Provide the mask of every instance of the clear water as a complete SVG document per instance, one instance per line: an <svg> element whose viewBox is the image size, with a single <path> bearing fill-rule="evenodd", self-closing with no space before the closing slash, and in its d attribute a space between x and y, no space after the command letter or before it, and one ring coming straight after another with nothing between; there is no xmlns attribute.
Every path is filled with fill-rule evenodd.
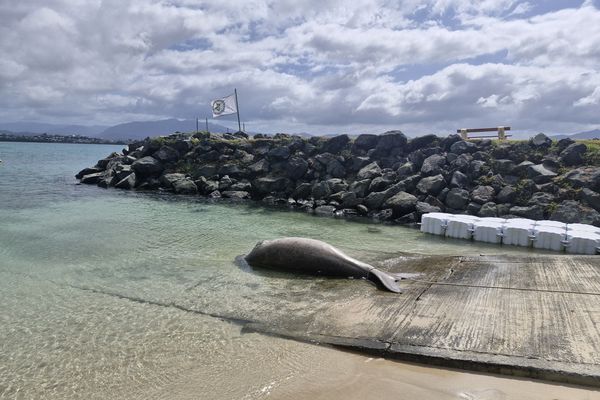
<svg viewBox="0 0 600 400"><path fill-rule="evenodd" d="M259 240L284 236L304 236L324 240L365 261L376 262L402 252L464 254L524 251L436 238L408 228L365 224L256 207L248 204L228 204L187 197L104 189L78 184L72 175L121 147L100 145L0 143L0 264L0 398L265 398L291 382L305 382L308 391L317 389L307 382L342 362L361 363L367 358L258 334L243 334L235 320L275 321L312 312L338 293L366 296L377 290L364 282L257 273L235 264L236 256L247 253ZM281 398L293 398L299 394L281 391ZM323 293L318 299L305 296L306 292Z"/></svg>

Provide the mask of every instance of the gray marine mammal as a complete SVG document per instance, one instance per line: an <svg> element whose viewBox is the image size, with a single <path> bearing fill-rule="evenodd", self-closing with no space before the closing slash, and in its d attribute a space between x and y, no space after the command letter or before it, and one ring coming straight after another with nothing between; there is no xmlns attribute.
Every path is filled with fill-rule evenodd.
<svg viewBox="0 0 600 400"><path fill-rule="evenodd" d="M368 264L355 259L326 243L318 240L296 237L288 237L279 239L260 241L244 259L252 266L305 273L317 274L329 276L364 278L380 284L387 289L396 293L401 293L402 291L398 284L400 277L383 272Z"/></svg>

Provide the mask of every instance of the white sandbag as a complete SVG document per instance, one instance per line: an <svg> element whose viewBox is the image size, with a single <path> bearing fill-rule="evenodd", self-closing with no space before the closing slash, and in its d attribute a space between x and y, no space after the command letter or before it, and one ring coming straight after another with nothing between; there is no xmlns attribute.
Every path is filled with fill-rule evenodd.
<svg viewBox="0 0 600 400"><path fill-rule="evenodd" d="M526 247L530 246L535 235L534 232L534 220L525 220L509 220L504 224L503 231L503 244L510 245L514 245Z"/></svg>
<svg viewBox="0 0 600 400"><path fill-rule="evenodd" d="M567 224L567 230L569 231L573 230L582 231L592 232L595 233L600 234L600 227L597 227L592 225L575 223L573 224Z"/></svg>
<svg viewBox="0 0 600 400"><path fill-rule="evenodd" d="M597 253L600 248L600 235L592 232L586 231L570 230L572 231L567 231L566 242L567 240L566 251L573 254L588 254L592 255Z"/></svg>
<svg viewBox="0 0 600 400"><path fill-rule="evenodd" d="M533 247L540 249L547 249L557 251L562 251L564 248L564 243L566 235L566 229L562 228L555 227L549 226L538 226L537 224L533 227L535 238L533 241Z"/></svg>
<svg viewBox="0 0 600 400"><path fill-rule="evenodd" d="M481 220L474 223L473 230L473 239L476 241L491 243L495 243L500 244L502 241L503 230L503 226L502 222L491 221L487 218Z"/></svg>
<svg viewBox="0 0 600 400"><path fill-rule="evenodd" d="M447 224L448 218L442 215L437 215L437 213L431 213L427 214L424 214L421 219L421 232L439 235L443 235Z"/></svg>
<svg viewBox="0 0 600 400"><path fill-rule="evenodd" d="M549 227L565 229L566 231L567 225L567 224L562 222L550 220L541 220L535 222L535 226L545 227Z"/></svg>
<svg viewBox="0 0 600 400"><path fill-rule="evenodd" d="M449 219L445 234L447 237L469 239L472 237L473 225L473 221L468 219Z"/></svg>

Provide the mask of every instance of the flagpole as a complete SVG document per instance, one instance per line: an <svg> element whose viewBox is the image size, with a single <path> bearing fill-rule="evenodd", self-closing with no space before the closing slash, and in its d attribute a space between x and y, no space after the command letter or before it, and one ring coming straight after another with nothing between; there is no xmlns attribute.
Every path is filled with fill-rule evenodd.
<svg viewBox="0 0 600 400"><path fill-rule="evenodd" d="M198 117L196 117L196 133L198 133L198 128L199 130L198 123Z"/></svg>
<svg viewBox="0 0 600 400"><path fill-rule="evenodd" d="M238 125L239 131L242 131L241 126L240 120L239 109L237 93L237 89L235 88L234 88L235 99L236 103L236 109L237 113Z"/></svg>
<svg viewBox="0 0 600 400"><path fill-rule="evenodd" d="M206 131L209 132L208 124L208 120L206 116L205 121L206 127Z"/></svg>

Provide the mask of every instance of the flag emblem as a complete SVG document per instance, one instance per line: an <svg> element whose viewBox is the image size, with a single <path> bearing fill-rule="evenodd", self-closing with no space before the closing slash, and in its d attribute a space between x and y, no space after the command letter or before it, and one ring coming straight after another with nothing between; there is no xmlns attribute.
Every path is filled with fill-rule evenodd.
<svg viewBox="0 0 600 400"><path fill-rule="evenodd" d="M213 118L225 115L233 114L237 113L237 107L234 93L226 97L220 99L216 99L211 101L211 105L213 116Z"/></svg>

